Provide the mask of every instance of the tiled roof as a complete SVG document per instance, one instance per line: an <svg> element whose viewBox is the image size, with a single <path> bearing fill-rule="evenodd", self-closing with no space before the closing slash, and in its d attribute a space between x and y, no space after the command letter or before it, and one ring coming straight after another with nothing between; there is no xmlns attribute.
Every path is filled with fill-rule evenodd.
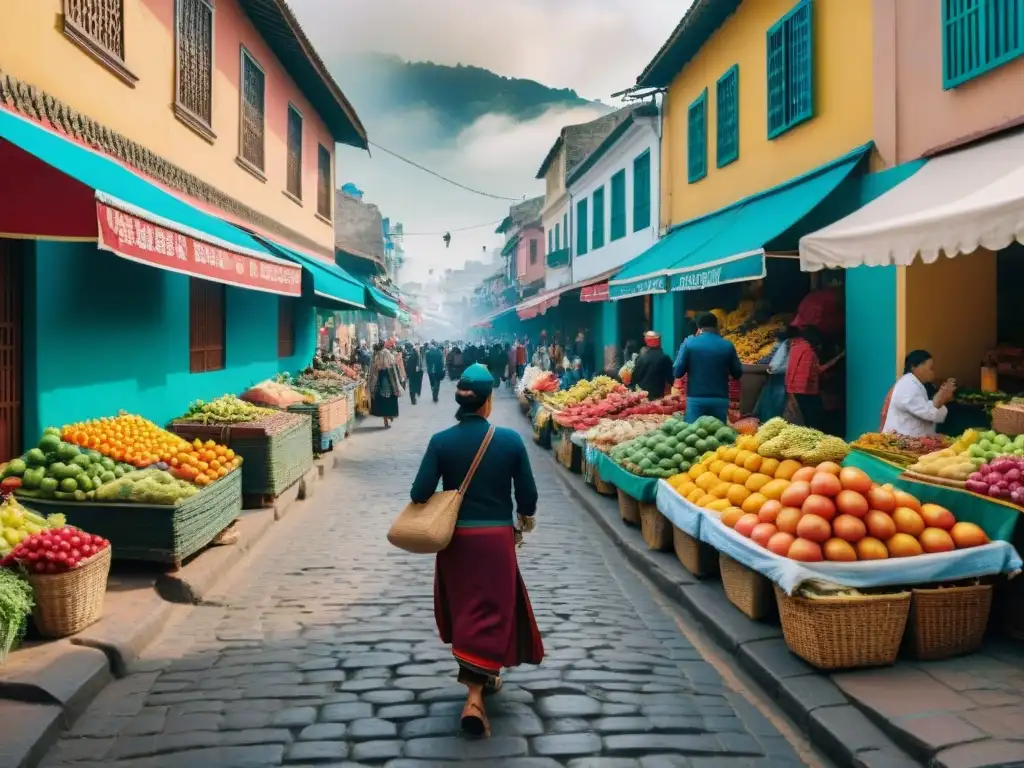
<svg viewBox="0 0 1024 768"><path fill-rule="evenodd" d="M644 88L654 87L666 88L680 71L688 64L707 41L739 7L743 0L694 0L671 35L637 79L637 86Z"/></svg>
<svg viewBox="0 0 1024 768"><path fill-rule="evenodd" d="M539 220L545 199L543 195L510 206L510 215L512 222L512 226L518 229L523 227L534 221Z"/></svg>
<svg viewBox="0 0 1024 768"><path fill-rule="evenodd" d="M383 226L382 214L377 206L358 199L338 190L336 195L335 216L335 247L352 255L382 263L384 257Z"/></svg>
<svg viewBox="0 0 1024 768"><path fill-rule="evenodd" d="M562 127L559 137L549 151L536 176L539 179L544 178L551 164L557 156L560 149L564 146L566 154L566 176L570 173L592 153L616 127L631 116L632 108L626 107L586 123Z"/></svg>

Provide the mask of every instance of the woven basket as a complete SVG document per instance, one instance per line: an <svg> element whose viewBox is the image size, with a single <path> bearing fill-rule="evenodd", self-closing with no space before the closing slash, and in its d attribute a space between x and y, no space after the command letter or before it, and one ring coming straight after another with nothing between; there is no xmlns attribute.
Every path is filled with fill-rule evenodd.
<svg viewBox="0 0 1024 768"><path fill-rule="evenodd" d="M680 529L673 526L672 533L673 548L680 563L695 577L704 578L715 574L719 571L717 552L709 545L698 540Z"/></svg>
<svg viewBox="0 0 1024 768"><path fill-rule="evenodd" d="M33 620L40 634L47 638L55 639L70 636L88 627L101 618L111 560L111 550L109 546L81 564L73 570L56 574L39 574L29 573L27 577L33 589L35 602Z"/></svg>
<svg viewBox="0 0 1024 768"><path fill-rule="evenodd" d="M625 523L636 525L640 525L640 519L639 502L621 490L617 490L618 500L621 518Z"/></svg>
<svg viewBox="0 0 1024 768"><path fill-rule="evenodd" d="M615 486L605 481L601 478L599 473L595 469L594 482L595 490L602 495L611 497L616 496L618 492Z"/></svg>
<svg viewBox="0 0 1024 768"><path fill-rule="evenodd" d="M641 532L644 540L650 550L661 551L671 550L673 546L673 526L660 512L654 504L640 502L639 509Z"/></svg>
<svg viewBox="0 0 1024 768"><path fill-rule="evenodd" d="M766 577L750 569L724 554L719 553L719 562L722 581L725 593L730 602L750 619L761 621L771 618L774 614L774 602L772 598L772 584Z"/></svg>
<svg viewBox="0 0 1024 768"><path fill-rule="evenodd" d="M813 599L789 596L776 586L775 591L785 640L791 651L818 669L831 670L890 665L895 662L910 612L911 592L889 594Z"/></svg>
<svg viewBox="0 0 1024 768"><path fill-rule="evenodd" d="M939 589L913 589L910 614L904 647L918 659L937 660L975 652L981 646L987 626L992 604L993 594L993 585L974 585Z"/></svg>
<svg viewBox="0 0 1024 768"><path fill-rule="evenodd" d="M992 413L992 430L1006 435L1015 436L1024 433L1024 408L1002 402L994 407Z"/></svg>

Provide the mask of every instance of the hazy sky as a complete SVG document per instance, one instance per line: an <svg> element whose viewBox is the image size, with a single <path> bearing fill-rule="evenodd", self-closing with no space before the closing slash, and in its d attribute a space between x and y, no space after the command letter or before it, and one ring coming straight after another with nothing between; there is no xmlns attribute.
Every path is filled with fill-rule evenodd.
<svg viewBox="0 0 1024 768"><path fill-rule="evenodd" d="M290 5L326 62L343 51L371 50L394 54L410 60L482 66L504 76L529 78L549 86L574 88L582 97L610 103L609 94L630 86L682 17L691 0L372 0L290 0ZM542 195L544 184L533 177L562 126L592 119L598 113L585 110L551 112L530 123L514 123L497 115L484 117L459 137L455 149L423 145L422 135L429 132L429 115L402 112L385 116L362 115L371 140L465 184L495 194L512 197ZM338 153L338 182L353 182L394 221L402 221L408 233L450 231L503 218L510 204L461 191L376 150L372 156L344 146ZM451 248L447 252L439 236L411 236L406 239L407 269L402 279L425 279L429 270L460 266L468 258L478 258L482 246L500 243L493 226L453 233ZM334 73L342 84L358 73Z"/></svg>

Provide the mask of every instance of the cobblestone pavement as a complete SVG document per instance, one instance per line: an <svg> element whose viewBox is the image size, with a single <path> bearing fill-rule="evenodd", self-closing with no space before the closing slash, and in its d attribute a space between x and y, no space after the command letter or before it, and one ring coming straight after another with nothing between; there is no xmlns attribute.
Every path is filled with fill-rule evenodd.
<svg viewBox="0 0 1024 768"><path fill-rule="evenodd" d="M469 743L456 733L465 690L455 683L451 652L438 642L432 614L432 559L395 551L385 541L386 526L404 503L415 468L430 433L452 421L452 386L446 383L441 404L402 402L402 418L386 433L369 419L343 450L343 464L304 509L280 522L209 605L183 608L130 676L108 687L43 761L44 766L159 768L243 768L286 765L381 766L408 768L462 764L516 768L730 768L821 764L801 757L787 738L694 647L649 586L633 573L587 515L571 503L552 462L531 444L534 469L542 496L537 528L521 551L521 564L548 652L544 664L508 672L504 690L488 702L494 734L490 740ZM494 419L499 423L525 428L508 391L502 391Z"/></svg>

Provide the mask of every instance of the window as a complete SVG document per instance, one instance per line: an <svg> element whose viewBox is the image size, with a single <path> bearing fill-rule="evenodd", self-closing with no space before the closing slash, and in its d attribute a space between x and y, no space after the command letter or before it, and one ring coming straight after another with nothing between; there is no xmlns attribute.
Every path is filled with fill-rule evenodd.
<svg viewBox="0 0 1024 768"><path fill-rule="evenodd" d="M716 149L717 167L722 168L738 159L739 143L738 99L738 65L734 65L717 81L716 90L717 123L716 128Z"/></svg>
<svg viewBox="0 0 1024 768"><path fill-rule="evenodd" d="M950 89L1006 63L1024 54L1024 0L941 0L942 14L943 88Z"/></svg>
<svg viewBox="0 0 1024 768"><path fill-rule="evenodd" d="M563 220L562 231L564 234L564 247L569 249L570 245L570 233L568 219L568 215L567 213L563 215Z"/></svg>
<svg viewBox="0 0 1024 768"><path fill-rule="evenodd" d="M133 85L138 80L125 66L124 0L63 0L63 30L66 35L128 84Z"/></svg>
<svg viewBox="0 0 1024 768"><path fill-rule="evenodd" d="M331 169L332 161L330 151L322 145L318 145L318 178L317 201L317 213L322 217L330 221L332 217L331 205L332 177Z"/></svg>
<svg viewBox="0 0 1024 768"><path fill-rule="evenodd" d="M212 131L213 37L214 10L210 0L176 0L176 89L175 114L185 123L209 140L216 138Z"/></svg>
<svg viewBox="0 0 1024 768"><path fill-rule="evenodd" d="M553 247L553 235L554 233L552 229L548 229L547 233L548 237L547 251L549 254L553 252L554 248Z"/></svg>
<svg viewBox="0 0 1024 768"><path fill-rule="evenodd" d="M585 255L588 251L588 220L587 199L578 200L576 211L576 237L577 243L576 254L579 256Z"/></svg>
<svg viewBox="0 0 1024 768"><path fill-rule="evenodd" d="M813 73L811 0L802 0L767 31L767 41L768 138L772 139L801 123L813 118Z"/></svg>
<svg viewBox="0 0 1024 768"><path fill-rule="evenodd" d="M302 200L302 131L303 123L302 116L293 106L289 105L287 116L287 158L286 181L288 193L298 199Z"/></svg>
<svg viewBox="0 0 1024 768"><path fill-rule="evenodd" d="M651 160L649 149L633 160L633 231L637 232L649 227L651 222Z"/></svg>
<svg viewBox="0 0 1024 768"><path fill-rule="evenodd" d="M688 183L694 183L706 177L707 173L707 89L705 89L697 99L689 105L687 126L688 138L687 148L688 172Z"/></svg>
<svg viewBox="0 0 1024 768"><path fill-rule="evenodd" d="M295 355L295 298L280 296L278 303L278 358L288 358Z"/></svg>
<svg viewBox="0 0 1024 768"><path fill-rule="evenodd" d="M534 265L537 263L538 255L538 243L536 239L531 239L529 246L529 261L530 265Z"/></svg>
<svg viewBox="0 0 1024 768"><path fill-rule="evenodd" d="M626 232L626 175L625 170L620 170L611 178L611 205L610 228L610 238L612 242L625 236Z"/></svg>
<svg viewBox="0 0 1024 768"><path fill-rule="evenodd" d="M225 285L196 278L190 278L190 372L200 373L225 369Z"/></svg>
<svg viewBox="0 0 1024 768"><path fill-rule="evenodd" d="M555 229L555 249L556 251L561 249L560 229L560 225L556 222Z"/></svg>
<svg viewBox="0 0 1024 768"><path fill-rule="evenodd" d="M604 229L605 211L605 191L603 186L594 191L592 196L593 200L593 219L591 243L591 249L596 250L603 247L605 233Z"/></svg>
<svg viewBox="0 0 1024 768"><path fill-rule="evenodd" d="M241 57L241 77L240 158L249 169L258 171L261 178L264 168L265 149L264 144L265 119L265 76L263 70L243 47Z"/></svg>

